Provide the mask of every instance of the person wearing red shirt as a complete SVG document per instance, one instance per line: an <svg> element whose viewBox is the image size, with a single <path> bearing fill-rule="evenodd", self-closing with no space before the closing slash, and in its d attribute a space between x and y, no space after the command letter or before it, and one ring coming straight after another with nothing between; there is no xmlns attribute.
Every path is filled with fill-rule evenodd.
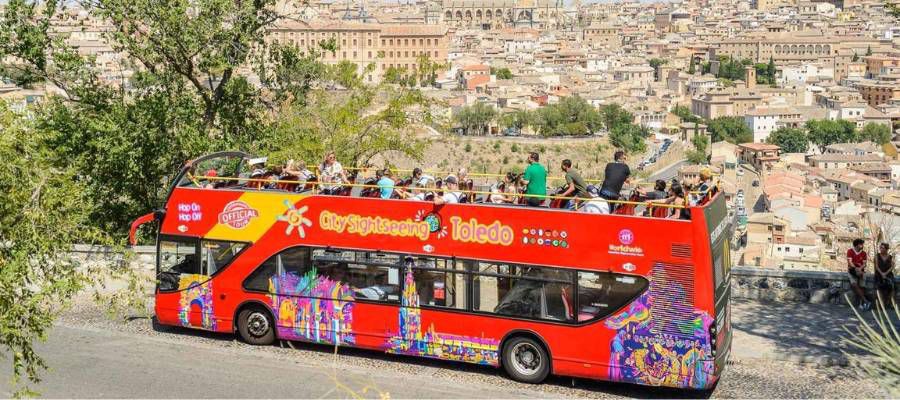
<svg viewBox="0 0 900 400"><path fill-rule="evenodd" d="M860 309L867 310L871 308L871 304L867 298L863 287L864 281L864 272L867 261L867 254L863 249L864 239L855 239L851 248L847 252L848 270L850 285L855 294L860 298Z"/></svg>

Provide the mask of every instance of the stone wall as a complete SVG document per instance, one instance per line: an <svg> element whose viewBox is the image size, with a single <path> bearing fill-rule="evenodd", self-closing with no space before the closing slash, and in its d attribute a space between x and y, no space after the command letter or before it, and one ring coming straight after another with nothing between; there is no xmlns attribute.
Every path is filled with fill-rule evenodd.
<svg viewBox="0 0 900 400"><path fill-rule="evenodd" d="M850 288L847 273L815 271L780 270L741 266L732 268L731 281L732 297L770 301L782 301L812 303L829 303L846 305L845 294L849 295L852 301L855 297ZM867 269L866 283L867 293L874 297L874 283L871 269ZM895 298L900 302L899 292L895 291ZM900 283L895 277L895 282Z"/></svg>

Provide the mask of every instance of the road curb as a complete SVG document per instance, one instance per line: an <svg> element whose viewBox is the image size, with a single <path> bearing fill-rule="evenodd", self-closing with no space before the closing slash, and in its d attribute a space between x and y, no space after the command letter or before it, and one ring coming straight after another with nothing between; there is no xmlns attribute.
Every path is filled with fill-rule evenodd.
<svg viewBox="0 0 900 400"><path fill-rule="evenodd" d="M776 354L772 356L748 357L732 356L732 360L736 361L765 360L773 360L789 362L799 364L805 364L814 365L820 367L846 367L850 365L849 359L845 356L815 356L791 354L786 355L782 354Z"/></svg>

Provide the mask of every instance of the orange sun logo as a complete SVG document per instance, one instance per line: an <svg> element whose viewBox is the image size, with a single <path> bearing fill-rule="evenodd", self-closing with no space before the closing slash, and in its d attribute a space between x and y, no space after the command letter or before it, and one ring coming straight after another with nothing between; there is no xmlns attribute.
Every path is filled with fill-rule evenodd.
<svg viewBox="0 0 900 400"><path fill-rule="evenodd" d="M288 208L284 215L278 217L277 220L287 222L288 225L285 231L285 235L290 235L296 227L299 236L305 239L306 234L304 226L311 227L313 222L304 217L304 213L308 210L308 206L304 206L298 209L289 201L285 199L284 203Z"/></svg>

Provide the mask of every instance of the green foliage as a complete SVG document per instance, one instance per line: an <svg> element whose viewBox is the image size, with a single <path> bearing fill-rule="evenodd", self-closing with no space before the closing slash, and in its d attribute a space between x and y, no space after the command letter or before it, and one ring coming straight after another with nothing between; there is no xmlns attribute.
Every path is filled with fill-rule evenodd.
<svg viewBox="0 0 900 400"><path fill-rule="evenodd" d="M694 147L695 148L686 152L686 159L693 164L704 164L708 163L707 152L709 141L708 137L705 135L696 134L690 139Z"/></svg>
<svg viewBox="0 0 900 400"><path fill-rule="evenodd" d="M56 314L76 292L83 287L86 277L78 267L78 262L67 254L73 243L95 243L103 238L91 224L90 215L91 201L77 181L74 169L56 166L52 159L53 150L43 142L45 132L34 125L31 118L12 113L4 103L0 102L0 180L0 285L0 347L12 358L11 383L19 395L33 394L22 381L40 382L39 372L47 366L33 348L33 340L45 338Z"/></svg>
<svg viewBox="0 0 900 400"><path fill-rule="evenodd" d="M681 105L676 105L671 112L683 120L681 121L692 123L699 123L701 119L697 116L693 114L689 107Z"/></svg>
<svg viewBox="0 0 900 400"><path fill-rule="evenodd" d="M531 123L532 115L528 111L524 110L516 110L516 111L505 113L500 117L500 126L507 128L514 128L520 130Z"/></svg>
<svg viewBox="0 0 900 400"><path fill-rule="evenodd" d="M491 67L490 72L492 75L496 75L497 80L498 79L511 79L513 78L513 74L511 73L510 69L506 67L498 68Z"/></svg>
<svg viewBox="0 0 900 400"><path fill-rule="evenodd" d="M739 80L746 80L746 72L745 67L753 63L748 59L740 61L731 58L725 57L724 58L720 57L720 64L717 78L724 78L732 81Z"/></svg>
<svg viewBox="0 0 900 400"><path fill-rule="evenodd" d="M873 54L872 49L870 44L867 48L866 55L867 56L871 56Z"/></svg>
<svg viewBox="0 0 900 400"><path fill-rule="evenodd" d="M850 336L844 339L844 343L853 348L861 350L865 354L860 354L843 351L853 367L862 372L863 375L871 379L887 392L889 398L900 398L900 337L894 321L900 320L900 309L897 302L885 299L878 302L871 319L864 317L853 307L858 325L853 328L844 327ZM892 307L893 317L889 311Z"/></svg>
<svg viewBox="0 0 900 400"><path fill-rule="evenodd" d="M510 151L513 153L518 153L520 150L519 146L515 143L514 142L510 148Z"/></svg>
<svg viewBox="0 0 900 400"><path fill-rule="evenodd" d="M470 106L461 107L453 116L454 123L459 127L463 129L464 134L482 135L487 133L488 128L497 116L497 112L495 108L485 103L478 102Z"/></svg>
<svg viewBox="0 0 900 400"><path fill-rule="evenodd" d="M889 143L892 137L891 128L887 125L874 123L870 123L865 125L859 134L859 141L870 141L882 145Z"/></svg>
<svg viewBox="0 0 900 400"><path fill-rule="evenodd" d="M630 153L638 153L646 150L646 144L644 140L649 135L649 131L637 125L630 123L618 125L611 130L609 136L610 143L617 148L620 148Z"/></svg>
<svg viewBox="0 0 900 400"><path fill-rule="evenodd" d="M688 70L688 74L693 75L696 73L696 59L692 57L690 61L689 67Z"/></svg>
<svg viewBox="0 0 900 400"><path fill-rule="evenodd" d="M856 142L857 138L856 126L853 122L845 120L811 120L806 123L806 128L809 141L817 145L822 152L826 146L836 143Z"/></svg>
<svg viewBox="0 0 900 400"><path fill-rule="evenodd" d="M654 77L657 81L658 80L660 79L659 72L659 67L668 63L668 60L664 59L657 58L653 58L649 60L649 64L653 69L654 67Z"/></svg>
<svg viewBox="0 0 900 400"><path fill-rule="evenodd" d="M614 103L600 107L600 114L603 125L607 129L611 131L615 128L621 125L632 124L634 121L634 115L627 111L618 104Z"/></svg>
<svg viewBox="0 0 900 400"><path fill-rule="evenodd" d="M752 142L753 138L752 132L741 117L719 117L708 122L708 130L711 136L712 142L718 142L724 140L736 144Z"/></svg>
<svg viewBox="0 0 900 400"><path fill-rule="evenodd" d="M768 143L776 145L780 147L782 152L789 153L805 153L808 149L809 139L803 130L794 128L779 128L771 133L767 139Z"/></svg>
<svg viewBox="0 0 900 400"><path fill-rule="evenodd" d="M396 88L385 85L373 86L363 85L361 77L356 77L354 82L344 92L335 92L324 89L317 89L311 92L306 107L286 105L273 123L270 144L270 153L275 161L300 158L307 160L319 159L326 151L335 151L337 158L347 165L368 166L374 157L389 152L396 152L416 158L421 157L425 144L414 136L413 127L418 123L428 123L432 119L429 112L430 102L419 90L412 88Z"/></svg>
<svg viewBox="0 0 900 400"><path fill-rule="evenodd" d="M468 153L469 153L473 150L472 149L471 143L469 143L467 142L464 148L464 151Z"/></svg>
<svg viewBox="0 0 900 400"><path fill-rule="evenodd" d="M540 134L546 137L565 135L575 136L582 135L588 135L600 128L602 123L600 115L595 108L579 96L564 97L557 103L543 107L535 111L531 119L532 124Z"/></svg>

